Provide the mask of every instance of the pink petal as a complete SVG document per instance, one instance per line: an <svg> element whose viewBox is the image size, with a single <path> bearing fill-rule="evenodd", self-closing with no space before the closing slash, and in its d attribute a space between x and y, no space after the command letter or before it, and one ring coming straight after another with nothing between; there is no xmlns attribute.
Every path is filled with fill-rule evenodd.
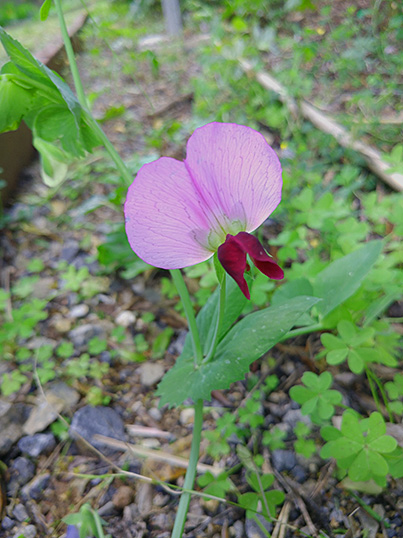
<svg viewBox="0 0 403 538"><path fill-rule="evenodd" d="M240 229L252 231L262 224L278 205L281 199L282 180L281 175L281 166L277 156L260 133L248 127L235 124L211 123L196 130L189 139L187 146L187 155L185 163L201 198L219 220L224 214L230 221L239 220L243 225Z"/></svg>
<svg viewBox="0 0 403 538"><path fill-rule="evenodd" d="M208 234L211 227L209 210L199 198L184 163L171 158L163 157L153 162L145 165L141 168L132 184L129 188L124 209L126 220L126 231L130 245L136 254L149 264L166 269L180 268L199 263L211 257L212 252L198 242L198 235Z"/></svg>

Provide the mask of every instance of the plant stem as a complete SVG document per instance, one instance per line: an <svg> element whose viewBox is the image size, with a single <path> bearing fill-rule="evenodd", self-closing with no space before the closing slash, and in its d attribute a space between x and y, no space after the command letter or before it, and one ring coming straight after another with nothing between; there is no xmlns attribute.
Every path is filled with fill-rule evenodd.
<svg viewBox="0 0 403 538"><path fill-rule="evenodd" d="M79 73L75 56L65 21L61 3L61 0L55 0L55 4L64 43L69 62L78 99L80 104L83 109L84 113L95 133L97 134L105 148L114 162L117 168L128 185L132 184L133 178L131 173L118 153L104 132L99 124L92 115L88 108L87 101Z"/></svg>
<svg viewBox="0 0 403 538"><path fill-rule="evenodd" d="M184 489L192 491L195 478L200 446L203 418L203 400L199 400L195 403L194 410L195 408L193 435L189 463L184 482ZM171 538L182 538L187 513L190 501L191 494L185 491L181 496L172 533Z"/></svg>
<svg viewBox="0 0 403 538"><path fill-rule="evenodd" d="M222 283L221 281L220 285L220 289L219 306L218 312L217 321L211 346L207 356L203 359L203 363L206 363L213 359L217 346L225 311L226 291L226 276L224 272Z"/></svg>
<svg viewBox="0 0 403 538"><path fill-rule="evenodd" d="M192 339L195 366L199 366L203 359L203 351L201 346L199 334L192 304L190 298L189 293L180 270L178 268L170 271L172 279L176 287L183 304Z"/></svg>
<svg viewBox="0 0 403 538"><path fill-rule="evenodd" d="M320 331L325 329L321 323L316 323L318 324L310 325L310 326L292 330L286 333L282 339L279 341L281 342L290 338L301 335L308 334L312 332Z"/></svg>
<svg viewBox="0 0 403 538"><path fill-rule="evenodd" d="M62 9L61 0L54 0L60 27L64 44L69 62L71 71L73 77L74 83L76 90L78 99L80 103L83 108L87 109L87 102L85 94L79 73L71 41L69 36L67 27Z"/></svg>

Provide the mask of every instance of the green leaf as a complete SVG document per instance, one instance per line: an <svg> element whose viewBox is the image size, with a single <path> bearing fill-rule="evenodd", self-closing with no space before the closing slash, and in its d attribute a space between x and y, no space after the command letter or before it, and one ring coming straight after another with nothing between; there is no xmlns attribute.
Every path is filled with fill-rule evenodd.
<svg viewBox="0 0 403 538"><path fill-rule="evenodd" d="M347 347L343 349L339 349L330 351L326 356L326 360L329 365L336 365L341 363L345 360L347 356L349 351Z"/></svg>
<svg viewBox="0 0 403 538"><path fill-rule="evenodd" d="M211 400L211 390L225 389L229 387L231 383L244 378L249 369L249 365L259 358L281 339L296 323L301 315L317 303L318 299L311 297L299 297L291 300L286 304L261 310L248 315L232 328L219 344L213 361L195 368L191 354L184 352L177 360L176 364L165 376L159 385L157 391L157 395L161 396L160 405L168 404L171 406L180 405L186 398ZM208 332L209 325L204 323L204 332ZM227 316L224 322L228 326L229 320Z"/></svg>
<svg viewBox="0 0 403 538"><path fill-rule="evenodd" d="M48 17L52 2L52 0L44 0L44 1L40 9L40 17L41 21L45 21Z"/></svg>
<svg viewBox="0 0 403 538"><path fill-rule="evenodd" d="M363 449L354 460L349 470L348 476L355 481L360 481L369 479L372 475L379 476L385 476L388 472L388 465L384 458L379 454L368 449Z"/></svg>
<svg viewBox="0 0 403 538"><path fill-rule="evenodd" d="M388 435L384 435L380 437L369 443L369 447L373 450L382 453L387 453L392 452L396 449L397 445L397 440L392 437Z"/></svg>
<svg viewBox="0 0 403 538"><path fill-rule="evenodd" d="M365 362L364 361L357 351L351 348L348 354L348 364L351 371L356 374L359 374L363 372L365 366Z"/></svg>
<svg viewBox="0 0 403 538"><path fill-rule="evenodd" d="M321 335L321 339L322 343L326 348L332 350L330 351L337 350L342 350L347 349L345 344L343 341L332 334L328 333L325 333Z"/></svg>
<svg viewBox="0 0 403 538"><path fill-rule="evenodd" d="M53 188L60 184L67 177L68 167L67 163L68 159L65 153L52 143L43 140L39 138L34 138L33 144L40 154L42 167L41 171L42 179L47 186Z"/></svg>
<svg viewBox="0 0 403 538"><path fill-rule="evenodd" d="M0 76L0 108L1 112L0 117L0 133L17 129L20 123L22 118L31 106L33 98L31 92L17 84L11 75L4 74Z"/></svg>
<svg viewBox="0 0 403 538"><path fill-rule="evenodd" d="M314 296L322 298L324 300L316 306L320 315L324 317L353 294L359 287L362 281L369 271L377 259L382 249L382 241L375 240L367 243L362 247L355 251L333 262L317 275L313 283Z"/></svg>
<svg viewBox="0 0 403 538"><path fill-rule="evenodd" d="M220 290L217 288L200 311L196 319L201 341L203 344L203 351L206 355L211 346L211 342L214 335L214 329L217 321L219 297ZM220 333L221 338L227 333L231 326L237 319L243 310L247 300L240 290L239 287L231 277L226 280L226 296L225 311ZM193 350L190 332L186 338L182 355L191 356Z"/></svg>

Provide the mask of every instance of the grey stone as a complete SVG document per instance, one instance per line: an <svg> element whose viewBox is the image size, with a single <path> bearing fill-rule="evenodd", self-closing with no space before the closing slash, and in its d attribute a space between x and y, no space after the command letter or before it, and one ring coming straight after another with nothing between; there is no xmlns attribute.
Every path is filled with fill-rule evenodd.
<svg viewBox="0 0 403 538"><path fill-rule="evenodd" d="M20 503L14 507L14 508L12 512L13 516L20 522L24 521L29 517L24 505Z"/></svg>
<svg viewBox="0 0 403 538"><path fill-rule="evenodd" d="M164 374L164 368L161 364L152 362L145 362L139 367L141 383L145 386L151 386L158 382L162 378Z"/></svg>
<svg viewBox="0 0 403 538"><path fill-rule="evenodd" d="M52 433L43 434L40 433L32 435L26 436L20 439L18 443L18 447L23 454L36 458L41 454L49 454L56 447L56 442L54 437Z"/></svg>
<svg viewBox="0 0 403 538"><path fill-rule="evenodd" d="M32 499L36 501L40 500L44 491L48 485L51 477L50 473L44 473L33 480L28 484L23 487L21 491L21 498L25 501Z"/></svg>
<svg viewBox="0 0 403 538"><path fill-rule="evenodd" d="M291 451L280 449L272 451L272 462L273 466L276 470L280 472L285 471L290 471L294 468L297 463L296 455Z"/></svg>
<svg viewBox="0 0 403 538"><path fill-rule="evenodd" d="M105 336L104 330L101 326L92 324L85 324L77 327L72 330L68 333L69 337L72 341L75 347L80 347L84 346L93 338L97 336L101 338Z"/></svg>
<svg viewBox="0 0 403 538"><path fill-rule="evenodd" d="M73 306L69 312L69 317L73 319L76 319L85 317L89 312L89 306L86 304L80 304Z"/></svg>
<svg viewBox="0 0 403 538"><path fill-rule="evenodd" d="M244 538L245 534L245 529L244 524L241 520L237 520L233 525L232 527L234 532L234 538Z"/></svg>
<svg viewBox="0 0 403 538"><path fill-rule="evenodd" d="M22 404L16 404L12 405L4 400L0 400L0 456L6 455L17 440L23 435L23 425L27 419L32 408Z"/></svg>
<svg viewBox="0 0 403 538"><path fill-rule="evenodd" d="M13 538L19 538L22 536L25 538L35 538L37 535L37 531L34 525L26 525L28 526L20 527L18 530L14 535Z"/></svg>
<svg viewBox="0 0 403 538"><path fill-rule="evenodd" d="M293 467L291 472L296 481L302 484L303 483L307 480L307 474L305 470L302 466L297 464Z"/></svg>
<svg viewBox="0 0 403 538"><path fill-rule="evenodd" d="M12 463L9 468L10 479L8 483L7 488L8 493L11 497L15 497L20 487L24 485L32 479L34 475L35 471L35 465L28 459L24 457L17 457Z"/></svg>
<svg viewBox="0 0 403 538"><path fill-rule="evenodd" d="M98 407L85 406L80 409L74 414L69 431L72 438L79 442L80 436L90 443L96 448L105 453L105 444L100 441L93 438L97 434L116 439L126 441L126 436L124 428L124 424L121 418L115 410L111 408L98 406ZM109 448L109 452L112 450Z"/></svg>
<svg viewBox="0 0 403 538"><path fill-rule="evenodd" d="M1 527L5 530L9 530L13 528L15 526L16 522L7 516L5 516L2 521L1 523Z"/></svg>
<svg viewBox="0 0 403 538"><path fill-rule="evenodd" d="M259 520L262 525L267 531L265 534L256 521L252 519L246 519L245 526L245 532L246 538L267 538L268 534L270 534L273 528L273 524L265 519L262 515L256 513L256 516Z"/></svg>
<svg viewBox="0 0 403 538"><path fill-rule="evenodd" d="M45 392L46 400L39 400L37 405L32 412L29 418L24 425L23 429L25 434L32 435L45 429L53 422L57 419L58 414L71 409L79 400L79 393L64 383L60 382L57 382L49 386L49 387Z"/></svg>
<svg viewBox="0 0 403 538"><path fill-rule="evenodd" d="M290 430L294 430L295 427L298 422L302 422L307 425L311 424L310 416L302 415L300 408L297 409L290 409L286 412L282 418L282 422L288 424Z"/></svg>
<svg viewBox="0 0 403 538"><path fill-rule="evenodd" d="M70 240L64 244L60 256L64 261L71 262L77 255L80 249L78 241Z"/></svg>

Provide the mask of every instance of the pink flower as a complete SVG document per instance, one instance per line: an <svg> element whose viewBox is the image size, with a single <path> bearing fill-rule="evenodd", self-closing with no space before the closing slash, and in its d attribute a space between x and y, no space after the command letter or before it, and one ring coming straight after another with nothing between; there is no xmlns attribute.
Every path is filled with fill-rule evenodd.
<svg viewBox="0 0 403 538"><path fill-rule="evenodd" d="M166 269L178 269L205 261L216 252L223 267L236 281L247 298L251 297L243 274L248 267L246 259L247 253L258 269L270 278L282 279L284 275L282 270L266 252L258 240L250 234L266 220L280 202L282 184L280 163L275 153L261 134L250 128L234 124L211 123L197 129L188 140L186 158L184 162L164 157L143 166L129 188L125 205L126 231L130 245L136 254L149 264Z"/></svg>

